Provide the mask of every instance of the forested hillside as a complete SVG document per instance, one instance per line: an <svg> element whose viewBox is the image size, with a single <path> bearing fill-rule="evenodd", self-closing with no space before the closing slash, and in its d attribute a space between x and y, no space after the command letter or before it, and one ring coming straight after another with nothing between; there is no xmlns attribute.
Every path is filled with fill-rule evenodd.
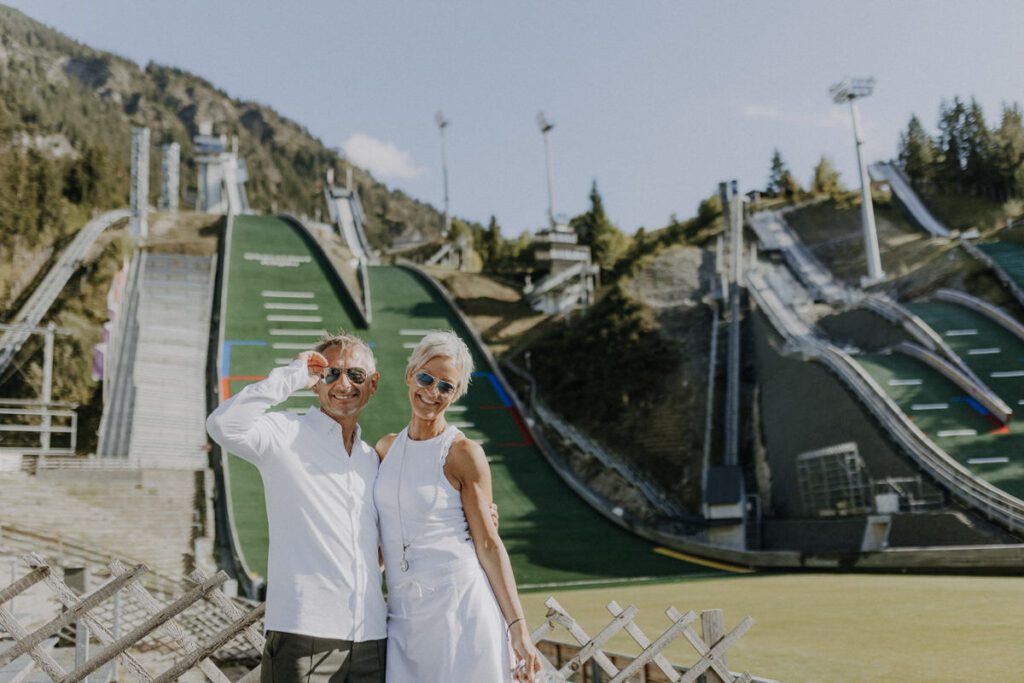
<svg viewBox="0 0 1024 683"><path fill-rule="evenodd" d="M182 207L190 207L196 174L191 140L203 120L212 122L216 133L239 136L239 152L250 168L249 199L255 210L279 210L311 215L322 205L323 173L332 166L343 178L344 161L300 125L259 104L237 100L201 78L175 68L150 63L143 68L129 60L85 46L11 8L0 6L0 212L4 221L0 239L0 264L34 257L64 235L73 232L93 210L125 205L127 200L131 126L145 125L151 128L151 201L155 202L159 189L159 145L174 141L182 145ZM430 237L440 232L441 216L431 207L385 187L359 168L353 174L364 201L370 240L384 247L397 235Z"/></svg>

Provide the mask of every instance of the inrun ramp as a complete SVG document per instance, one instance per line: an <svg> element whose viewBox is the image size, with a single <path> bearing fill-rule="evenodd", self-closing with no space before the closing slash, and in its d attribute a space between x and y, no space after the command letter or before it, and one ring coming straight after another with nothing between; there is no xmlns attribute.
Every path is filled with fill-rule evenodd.
<svg viewBox="0 0 1024 683"><path fill-rule="evenodd" d="M379 436L400 430L410 418L404 372L407 355L427 330L453 327L471 348L477 368L469 393L449 411L449 420L483 445L491 463L495 497L500 512L502 537L508 549L521 589L544 588L555 585L592 585L706 575L714 570L658 554L654 546L611 523L572 492L550 467L522 424L522 419L489 370L483 356L446 302L419 275L400 267L376 266L369 269L374 296L373 322L369 330L356 330L352 309L316 246L296 229L276 218L246 216L235 219L227 237L222 315L223 337L220 371L222 399L313 345L322 330L353 330L373 345L382 380L361 421L365 438L372 444ZM233 455L229 459L231 506L239 545L251 572L266 575L267 530L261 483L255 468ZM286 410L304 410L317 403L313 392L300 392L280 408Z"/></svg>

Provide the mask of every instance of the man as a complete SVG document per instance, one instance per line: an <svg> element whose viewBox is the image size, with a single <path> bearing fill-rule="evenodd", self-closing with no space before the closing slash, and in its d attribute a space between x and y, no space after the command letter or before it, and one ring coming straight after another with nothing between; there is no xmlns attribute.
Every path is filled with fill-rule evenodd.
<svg viewBox="0 0 1024 683"><path fill-rule="evenodd" d="M259 469L264 484L269 531L267 607L265 621L267 632L261 675L261 682L383 683L385 679L386 613L379 566L377 516L372 496L379 460L373 448L362 440L357 417L377 388L379 379L372 351L363 340L343 333L320 342L313 351L302 352L289 366L274 369L265 380L250 385L217 408L207 420L210 436L227 451L246 459ZM321 405L303 415L269 410L296 390L313 388Z"/></svg>

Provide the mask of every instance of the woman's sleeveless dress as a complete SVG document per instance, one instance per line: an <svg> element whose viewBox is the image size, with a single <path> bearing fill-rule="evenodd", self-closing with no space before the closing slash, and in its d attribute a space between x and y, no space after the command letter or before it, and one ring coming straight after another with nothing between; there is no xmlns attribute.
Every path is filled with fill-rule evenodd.
<svg viewBox="0 0 1024 683"><path fill-rule="evenodd" d="M388 591L387 683L448 683L459 681L486 683L511 682L512 661L503 617L483 569L478 560L463 509L460 494L447 479L442 469L451 445L460 432L451 425L437 437L422 441L409 440L405 429L395 439L377 474L374 496L378 512ZM403 571L403 523L408 569ZM402 504L399 516L399 494Z"/></svg>

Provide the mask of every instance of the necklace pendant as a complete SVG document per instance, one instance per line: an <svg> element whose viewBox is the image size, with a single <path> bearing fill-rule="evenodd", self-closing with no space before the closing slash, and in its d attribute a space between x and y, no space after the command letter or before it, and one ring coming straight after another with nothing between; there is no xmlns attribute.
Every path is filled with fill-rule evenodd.
<svg viewBox="0 0 1024 683"><path fill-rule="evenodd" d="M403 558L400 563L400 568L403 572L407 572L409 568L409 563L407 559L403 557Z"/></svg>

